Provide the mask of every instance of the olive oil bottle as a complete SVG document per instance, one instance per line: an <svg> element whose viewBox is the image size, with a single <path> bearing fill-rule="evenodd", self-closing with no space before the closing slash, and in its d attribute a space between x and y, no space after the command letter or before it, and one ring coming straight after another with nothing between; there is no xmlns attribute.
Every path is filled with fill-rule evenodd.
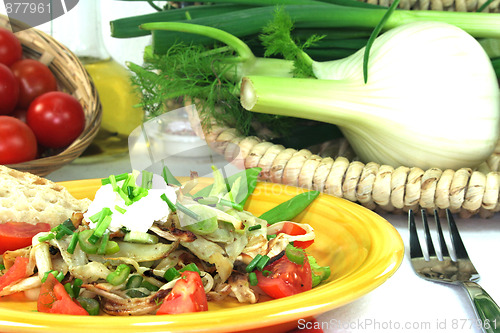
<svg viewBox="0 0 500 333"><path fill-rule="evenodd" d="M52 22L52 35L77 55L91 77L98 92L103 111L100 129L95 139L83 154L73 163L90 163L102 161L128 154L128 136L130 132L142 123L144 114L142 109L135 106L141 101L138 95L134 90L130 78L130 72L123 66L111 57L104 44L102 36L100 9L100 2L93 0L81 1L69 12ZM68 29L68 23L72 28Z"/></svg>

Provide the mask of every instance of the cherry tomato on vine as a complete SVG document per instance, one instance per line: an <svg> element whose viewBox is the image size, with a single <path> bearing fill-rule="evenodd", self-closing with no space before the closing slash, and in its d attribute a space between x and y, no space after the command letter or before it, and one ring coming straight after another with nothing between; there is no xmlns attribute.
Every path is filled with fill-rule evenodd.
<svg viewBox="0 0 500 333"><path fill-rule="evenodd" d="M85 124L85 117L83 109L78 100L72 96L63 92L56 91L46 93L36 98L31 104L26 115L26 120L28 125L33 131L39 143L45 147L54 148L60 148L65 147L72 143L83 131Z"/></svg>
<svg viewBox="0 0 500 333"><path fill-rule="evenodd" d="M24 123L18 119L10 116L0 116L0 164L10 164L19 163L31 160L35 158L37 153L37 142L33 131Z"/></svg>
<svg viewBox="0 0 500 333"><path fill-rule="evenodd" d="M10 31L4 28L0 27L0 63L4 64L7 66L9 66L22 57L22 47L20 42L14 34Z"/></svg>
<svg viewBox="0 0 500 333"><path fill-rule="evenodd" d="M11 65L11 70L17 80L19 87L18 107L23 108L28 108L32 101L37 97L47 92L53 91L57 91L57 82L55 77L49 68L44 64L39 61L32 59L22 59Z"/></svg>
<svg viewBox="0 0 500 333"><path fill-rule="evenodd" d="M6 115L12 113L18 101L19 89L17 81L15 77L9 68L3 64L0 63L0 115Z"/></svg>

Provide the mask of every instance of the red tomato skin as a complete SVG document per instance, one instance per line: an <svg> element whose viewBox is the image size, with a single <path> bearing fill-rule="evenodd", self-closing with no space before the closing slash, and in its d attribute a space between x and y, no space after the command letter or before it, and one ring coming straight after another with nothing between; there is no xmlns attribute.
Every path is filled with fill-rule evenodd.
<svg viewBox="0 0 500 333"><path fill-rule="evenodd" d="M10 267L4 275L0 276L0 292L6 287L26 277L26 273L28 262L29 264L29 259L24 257L16 257L14 264Z"/></svg>
<svg viewBox="0 0 500 333"><path fill-rule="evenodd" d="M66 93L55 91L46 93L36 98L31 104L26 115L26 121L28 125L33 131L39 143L45 147L54 148L62 148L71 144L83 131L85 124L85 115L82 107L76 98Z"/></svg>
<svg viewBox="0 0 500 333"><path fill-rule="evenodd" d="M36 157L37 151L37 140L32 130L24 123L18 119L8 116L0 116L0 164L9 164L20 163L32 160Z"/></svg>
<svg viewBox="0 0 500 333"><path fill-rule="evenodd" d="M3 65L9 66L22 57L22 46L15 34L8 30L4 28L0 27L0 63L5 64Z"/></svg>
<svg viewBox="0 0 500 333"><path fill-rule="evenodd" d="M45 93L57 90L57 82L55 77L49 68L45 64L33 59L21 59L10 66L12 72L16 78L19 87L18 108L27 109L35 98Z"/></svg>
<svg viewBox="0 0 500 333"><path fill-rule="evenodd" d="M181 278L176 282L171 292L165 298L157 312L157 315L185 313L207 311L208 307L207 299L201 279L198 272L186 271L181 273Z"/></svg>
<svg viewBox="0 0 500 333"><path fill-rule="evenodd" d="M310 265L308 260L305 260L303 266L292 262L284 255L283 257L266 266L262 271L268 271L272 273L265 277L261 271L255 271L258 279L258 286L269 296L276 299L294 295L312 289L312 275Z"/></svg>
<svg viewBox="0 0 500 333"><path fill-rule="evenodd" d="M35 225L23 222L8 222L6 223L0 224L0 254L2 254L6 251L10 251L15 250L26 247L32 244L32 239L37 233L42 232L50 231L51 228L49 223L39 223L35 224Z"/></svg>
<svg viewBox="0 0 500 333"><path fill-rule="evenodd" d="M287 222L286 221L283 227L278 233L283 233L294 236L306 234L306 231L299 226L293 223ZM294 246L300 248L305 249L314 243L314 239L309 241L294 241Z"/></svg>
<svg viewBox="0 0 500 333"><path fill-rule="evenodd" d="M39 312L74 315L89 315L87 311L76 301L72 300L61 283L51 274L49 274L45 282L42 284L39 297L37 303L37 309Z"/></svg>
<svg viewBox="0 0 500 333"><path fill-rule="evenodd" d="M7 115L11 114L14 110L18 101L19 93L19 87L16 79L14 75L10 69L5 65L0 63L0 115Z"/></svg>

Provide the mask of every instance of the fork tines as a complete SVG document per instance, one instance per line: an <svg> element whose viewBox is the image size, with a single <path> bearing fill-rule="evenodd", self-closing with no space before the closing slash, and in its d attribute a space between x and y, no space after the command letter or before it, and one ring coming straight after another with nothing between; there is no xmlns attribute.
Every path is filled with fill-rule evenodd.
<svg viewBox="0 0 500 333"><path fill-rule="evenodd" d="M455 221L449 209L446 209L446 213L452 245L452 249L456 259L467 259L469 258L466 250L457 228ZM420 243L418 238L417 229L415 222L414 213L410 209L409 214L410 248L410 255L412 258L419 257L424 257ZM426 212L423 208L421 211L422 220L424 231L427 253L429 257L436 257L437 255L431 236ZM437 210L434 210L434 218L437 230L439 245L442 257L450 257L450 253L446 244L440 219Z"/></svg>

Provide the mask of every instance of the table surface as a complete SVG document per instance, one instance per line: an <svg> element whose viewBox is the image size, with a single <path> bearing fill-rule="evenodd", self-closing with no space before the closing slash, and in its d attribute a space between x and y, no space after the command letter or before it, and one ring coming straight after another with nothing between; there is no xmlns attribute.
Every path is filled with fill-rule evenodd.
<svg viewBox="0 0 500 333"><path fill-rule="evenodd" d="M466 292L461 286L447 285L426 281L416 276L411 268L408 247L408 228L406 215L383 214L382 216L397 229L404 241L406 253L398 271L382 285L366 295L351 303L316 317L318 324L326 332L481 332L472 307ZM484 220L477 217L467 219L455 218L470 257L481 276L479 283L494 299L500 300L500 285L498 278L500 273L498 256L500 252L500 214ZM59 181L106 177L110 175L131 171L128 155L89 165L76 162L63 167L47 176L50 180ZM182 158L168 165L174 175L189 175L189 171L209 165L214 161L207 158ZM304 324L298 328L307 328Z"/></svg>

